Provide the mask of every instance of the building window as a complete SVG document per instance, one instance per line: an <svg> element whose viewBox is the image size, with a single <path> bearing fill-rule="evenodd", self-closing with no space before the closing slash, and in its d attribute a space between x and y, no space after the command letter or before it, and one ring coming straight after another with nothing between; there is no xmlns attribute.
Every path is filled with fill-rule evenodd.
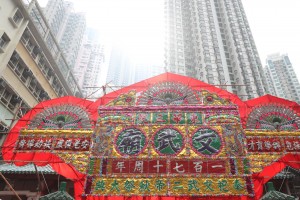
<svg viewBox="0 0 300 200"><path fill-rule="evenodd" d="M17 28L20 24L24 18L21 12L17 7L13 13L12 17L9 18L10 22L12 23L15 28Z"/></svg>
<svg viewBox="0 0 300 200"><path fill-rule="evenodd" d="M0 53L3 53L6 47L10 41L10 40L6 33L4 32L2 32L2 36L0 31L0 33L1 37L0 38Z"/></svg>

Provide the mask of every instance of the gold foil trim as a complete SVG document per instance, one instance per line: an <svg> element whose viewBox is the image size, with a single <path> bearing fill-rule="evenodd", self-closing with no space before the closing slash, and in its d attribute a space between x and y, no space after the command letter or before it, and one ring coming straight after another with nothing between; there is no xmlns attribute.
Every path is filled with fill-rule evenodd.
<svg viewBox="0 0 300 200"><path fill-rule="evenodd" d="M89 136L93 134L93 130L65 130L55 129L57 130L49 129L42 130L38 129L31 130L25 129L24 129L20 131L21 136L22 135L28 135L32 134L41 135L70 135L68 134L75 135L87 135Z"/></svg>
<svg viewBox="0 0 300 200"><path fill-rule="evenodd" d="M57 157L58 156L66 163L72 164L78 171L82 173L86 173L86 169L88 168L88 154L84 153L72 153L74 154L66 153L56 153Z"/></svg>
<svg viewBox="0 0 300 200"><path fill-rule="evenodd" d="M190 196L195 195L201 196L216 195L248 195L246 188L246 181L241 178L189 178L185 177L181 178L161 178L158 177L154 178L97 178L93 181L92 188L92 195L120 195L124 196L141 195L170 195L177 196L186 195Z"/></svg>
<svg viewBox="0 0 300 200"><path fill-rule="evenodd" d="M271 137L276 136L300 136L300 132L299 130L295 131L278 131L280 132L276 131L264 131L258 130L260 131L254 130L245 130L246 136L273 136Z"/></svg>
<svg viewBox="0 0 300 200"><path fill-rule="evenodd" d="M265 154L261 153L263 154L251 154L247 155L248 160L249 159L251 166L251 171L255 173L262 171L266 166L270 165L281 157L285 155L281 154Z"/></svg>

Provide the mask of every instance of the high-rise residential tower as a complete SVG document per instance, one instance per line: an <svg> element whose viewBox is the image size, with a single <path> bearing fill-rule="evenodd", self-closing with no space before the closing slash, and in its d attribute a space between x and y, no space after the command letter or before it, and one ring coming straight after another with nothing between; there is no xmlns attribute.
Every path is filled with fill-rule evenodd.
<svg viewBox="0 0 300 200"><path fill-rule="evenodd" d="M89 28L86 33L81 46L79 52L74 69L73 68L74 74L82 91L84 97L91 99L95 99L99 98L100 92L103 92L99 88L101 84L101 75L103 74L105 58L104 47L94 36L97 32Z"/></svg>
<svg viewBox="0 0 300 200"><path fill-rule="evenodd" d="M113 46L111 51L110 56L108 67L108 70L106 80L110 85L121 87L127 86L134 83L135 75L135 64L131 58L128 52L122 47L117 46Z"/></svg>
<svg viewBox="0 0 300 200"><path fill-rule="evenodd" d="M269 91L272 95L298 102L300 102L300 85L292 65L287 54L280 55L279 53L277 54L269 55L266 60L265 74L268 81L267 84L268 82Z"/></svg>
<svg viewBox="0 0 300 200"><path fill-rule="evenodd" d="M86 19L84 13L78 13L73 11L73 3L63 0L49 0L44 10L45 16L49 24L51 30L56 39L60 46L65 56L67 62L71 68L74 68L76 60L83 38L86 28Z"/></svg>
<svg viewBox="0 0 300 200"><path fill-rule="evenodd" d="M136 59L136 55L129 52L126 48L121 46L115 45L111 50L109 58L108 66L108 70L106 79L107 83L116 87L123 87L143 80L162 73L164 72L164 67L160 64L155 64L145 60L146 61Z"/></svg>
<svg viewBox="0 0 300 200"><path fill-rule="evenodd" d="M46 7L45 6L44 13L46 18L48 22L52 32L55 37L56 37L57 41L60 41L67 23L69 15L72 12L73 8L73 3L67 1L61 0L49 0Z"/></svg>
<svg viewBox="0 0 300 200"><path fill-rule="evenodd" d="M68 20L62 36L62 38L59 43L62 49L65 54L66 59L71 68L75 68L74 67L79 50L83 39L86 28L86 23L85 14L83 13L71 13L68 18Z"/></svg>
<svg viewBox="0 0 300 200"><path fill-rule="evenodd" d="M193 77L211 84L217 85L240 96L243 99L253 98L265 94L267 90L262 66L250 29L241 0L165 0L166 35L165 50L165 64L166 70L172 72Z"/></svg>
<svg viewBox="0 0 300 200"><path fill-rule="evenodd" d="M135 76L134 83L137 82L144 80L148 78L150 78L157 75L164 73L164 70L162 66L157 64L152 64L140 63L135 65Z"/></svg>

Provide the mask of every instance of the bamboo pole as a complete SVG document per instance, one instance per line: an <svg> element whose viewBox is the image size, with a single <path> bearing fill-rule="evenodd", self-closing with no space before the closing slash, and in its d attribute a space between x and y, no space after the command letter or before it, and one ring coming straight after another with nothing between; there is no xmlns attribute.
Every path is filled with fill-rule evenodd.
<svg viewBox="0 0 300 200"><path fill-rule="evenodd" d="M16 196L19 200L22 200L18 195L11 185L0 171L0 175L4 180L9 187L10 189Z"/></svg>

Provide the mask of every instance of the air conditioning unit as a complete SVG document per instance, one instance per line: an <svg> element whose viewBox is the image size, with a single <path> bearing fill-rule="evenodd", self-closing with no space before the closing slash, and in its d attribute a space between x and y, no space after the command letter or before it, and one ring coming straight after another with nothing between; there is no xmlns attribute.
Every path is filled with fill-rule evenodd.
<svg viewBox="0 0 300 200"><path fill-rule="evenodd" d="M11 103L20 103L22 100L23 99L19 96L14 95L11 99Z"/></svg>
<svg viewBox="0 0 300 200"><path fill-rule="evenodd" d="M25 74L23 75L32 76L33 75L32 71L29 69L25 69L23 73Z"/></svg>
<svg viewBox="0 0 300 200"><path fill-rule="evenodd" d="M2 123L0 123L0 133L7 133L8 129L9 128Z"/></svg>
<svg viewBox="0 0 300 200"><path fill-rule="evenodd" d="M2 79L0 79L0 87L5 87L5 81Z"/></svg>

